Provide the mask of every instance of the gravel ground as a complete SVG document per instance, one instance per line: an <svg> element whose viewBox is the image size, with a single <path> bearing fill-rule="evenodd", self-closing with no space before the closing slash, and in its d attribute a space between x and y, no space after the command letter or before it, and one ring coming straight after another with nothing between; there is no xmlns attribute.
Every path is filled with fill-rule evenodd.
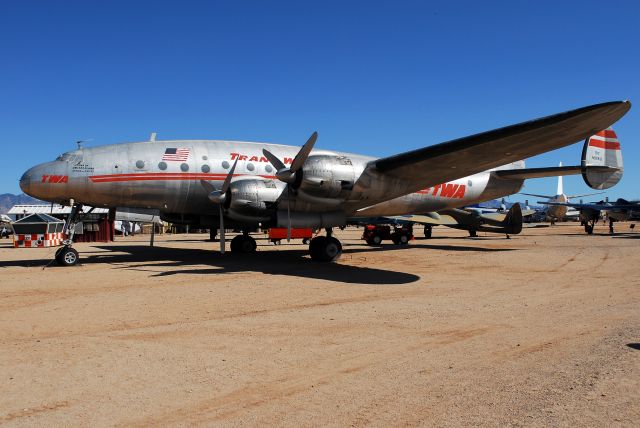
<svg viewBox="0 0 640 428"><path fill-rule="evenodd" d="M372 249L359 240L361 228L336 232L346 251L338 263L320 264L310 261L302 244L274 246L260 239L257 254L250 256L220 255L204 235L157 236L155 248L149 248L144 236L121 238L111 244L78 244L83 264L70 268L42 267L53 256L53 249L11 249L7 240L0 241L0 426L90 425L95 426L201 425L372 426L424 425L635 426L640 418L640 252L640 233L631 233L627 225L618 225L619 235L585 235L575 223L527 230L509 240L487 234L471 239L463 232L436 227L433 239L417 239L401 249L391 244Z"/></svg>

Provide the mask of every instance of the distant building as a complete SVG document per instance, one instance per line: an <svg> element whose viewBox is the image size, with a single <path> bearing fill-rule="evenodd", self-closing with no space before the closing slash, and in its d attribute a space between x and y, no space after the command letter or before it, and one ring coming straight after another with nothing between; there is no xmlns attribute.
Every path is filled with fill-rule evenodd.
<svg viewBox="0 0 640 428"><path fill-rule="evenodd" d="M113 241L115 233L114 223L115 217L109 219L109 209L103 208L94 208L89 214L85 214L82 220L76 227L74 239L75 242L106 242ZM15 220L19 220L27 216L34 214L46 214L59 219L66 221L71 212L71 207L54 204L24 204L20 205L15 205L8 211L8 215ZM90 211L92 207L83 207L83 211L86 213Z"/></svg>

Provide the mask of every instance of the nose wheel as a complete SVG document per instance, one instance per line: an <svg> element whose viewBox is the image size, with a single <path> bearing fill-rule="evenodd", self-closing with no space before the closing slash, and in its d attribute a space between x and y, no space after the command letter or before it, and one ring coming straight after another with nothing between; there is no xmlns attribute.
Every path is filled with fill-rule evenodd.
<svg viewBox="0 0 640 428"><path fill-rule="evenodd" d="M61 266L73 266L78 262L79 256L78 252L74 248L67 246L63 246L65 247L60 248L56 251L55 258L56 262Z"/></svg>
<svg viewBox="0 0 640 428"><path fill-rule="evenodd" d="M319 236L312 239L309 246L309 250L312 260L320 262L330 262L335 261L342 255L342 246L339 240L331 236Z"/></svg>

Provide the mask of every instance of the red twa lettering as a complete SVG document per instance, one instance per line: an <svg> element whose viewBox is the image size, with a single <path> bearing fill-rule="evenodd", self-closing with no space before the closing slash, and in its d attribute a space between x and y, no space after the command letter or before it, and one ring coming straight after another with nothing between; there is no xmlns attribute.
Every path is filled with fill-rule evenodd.
<svg viewBox="0 0 640 428"><path fill-rule="evenodd" d="M457 190L453 196L453 198L456 198L463 199L465 195L466 187L465 185L459 185L458 189Z"/></svg>
<svg viewBox="0 0 640 428"><path fill-rule="evenodd" d="M452 198L458 188L458 185L445 183L446 184L441 185L440 195L441 197L445 197Z"/></svg>
<svg viewBox="0 0 640 428"><path fill-rule="evenodd" d="M290 158L285 157L284 160L284 164L292 164L293 160L294 159Z"/></svg>
<svg viewBox="0 0 640 428"><path fill-rule="evenodd" d="M51 183L55 184L60 183L68 183L68 176L64 175L43 175L41 181L41 182L45 183Z"/></svg>

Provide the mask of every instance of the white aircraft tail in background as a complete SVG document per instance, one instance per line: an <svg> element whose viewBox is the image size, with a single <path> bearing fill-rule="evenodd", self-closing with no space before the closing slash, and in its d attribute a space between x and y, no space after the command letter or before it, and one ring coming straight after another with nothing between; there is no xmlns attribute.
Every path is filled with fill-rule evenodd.
<svg viewBox="0 0 640 428"><path fill-rule="evenodd" d="M623 163L620 143L614 130L610 127L597 133L586 140L583 148L581 165L583 178L586 184L595 189L602 190L610 188L619 182L623 173ZM570 207L566 204L572 199L600 194L605 192L592 193L579 195L564 195L562 176L559 174L556 196L525 193L520 194L548 199L537 203L548 205L547 216L552 223L572 215L567 211ZM597 171L586 166L603 166L611 168L605 171Z"/></svg>

